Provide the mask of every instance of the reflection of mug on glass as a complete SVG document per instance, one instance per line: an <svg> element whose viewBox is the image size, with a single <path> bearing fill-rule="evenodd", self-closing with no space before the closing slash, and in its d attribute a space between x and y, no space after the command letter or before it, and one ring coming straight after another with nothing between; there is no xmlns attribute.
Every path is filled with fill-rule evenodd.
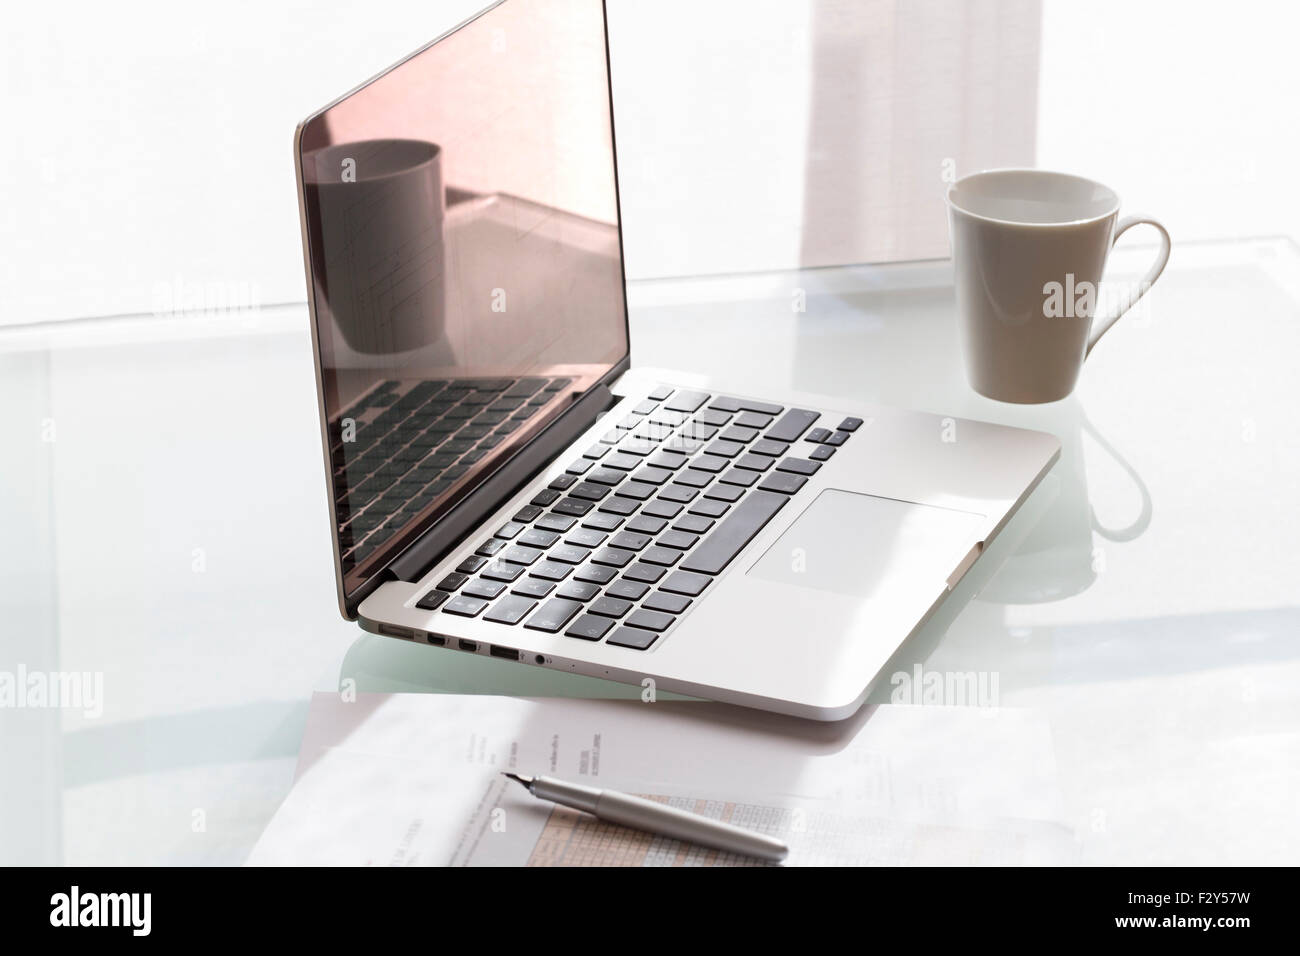
<svg viewBox="0 0 1300 956"><path fill-rule="evenodd" d="M1053 472L1060 484L1057 498L981 592L981 600L1009 604L1031 604L1062 600L1087 590L1096 581L1104 555L1099 551L1094 537L1117 543L1134 540L1146 531L1152 518L1154 502L1140 474L1090 422L1078 400L1073 398L1052 407L1045 420L1041 409L1016 424L1026 425L1032 422L1053 432L1062 443L1061 459ZM1136 491L1139 504L1138 514L1125 526L1105 525L1097 514L1088 483L1085 437L1127 478L1113 479L1116 487L1126 486ZM1107 510L1115 510L1116 505L1108 504Z"/></svg>
<svg viewBox="0 0 1300 956"><path fill-rule="evenodd" d="M304 157L303 169L314 272L319 279L318 310L331 316L349 346L363 353L376 354L406 351L433 343L443 336L445 299L444 199L439 146L418 140L373 140L338 144L313 151Z"/></svg>
<svg viewBox="0 0 1300 956"><path fill-rule="evenodd" d="M992 399L1020 403L1056 402L1073 391L1085 358L1099 339L1160 275L1170 255L1170 238L1161 223L1146 217L1118 218L1119 198L1110 188L1080 177L1037 170L997 170L967 175L949 187L947 198L960 327L968 377L974 390ZM1108 252L1120 235L1140 222L1156 227L1162 240L1156 261L1132 296L1096 316L1098 290Z"/></svg>

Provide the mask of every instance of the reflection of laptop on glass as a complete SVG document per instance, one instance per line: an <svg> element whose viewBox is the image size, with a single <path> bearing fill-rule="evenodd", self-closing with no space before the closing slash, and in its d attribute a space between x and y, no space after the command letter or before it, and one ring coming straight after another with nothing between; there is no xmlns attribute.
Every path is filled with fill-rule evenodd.
<svg viewBox="0 0 1300 956"><path fill-rule="evenodd" d="M881 667L954 585L1056 458L1059 444L1048 435L962 421L960 442L945 442L939 417L878 407L839 410L775 395L752 396L630 369L603 5L597 0L508 0L486 11L303 122L295 143L341 610L371 631L417 642L639 684L819 719L846 717L860 705Z"/></svg>

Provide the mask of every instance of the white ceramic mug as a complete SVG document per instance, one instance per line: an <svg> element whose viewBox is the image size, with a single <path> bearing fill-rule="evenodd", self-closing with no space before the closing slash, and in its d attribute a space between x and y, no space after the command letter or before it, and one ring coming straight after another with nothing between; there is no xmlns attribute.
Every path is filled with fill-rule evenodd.
<svg viewBox="0 0 1300 956"><path fill-rule="evenodd" d="M961 338L969 382L982 395L1005 402L1038 403L1060 400L1073 391L1085 359L1102 335L1143 295L1165 268L1171 248L1168 232L1158 221L1144 216L1118 217L1120 202L1115 192L1102 184L1074 175L1029 169L979 171L949 186L947 200ZM1099 287L1109 249L1124 231L1143 222L1157 228L1162 243L1156 260L1137 289L1097 316Z"/></svg>

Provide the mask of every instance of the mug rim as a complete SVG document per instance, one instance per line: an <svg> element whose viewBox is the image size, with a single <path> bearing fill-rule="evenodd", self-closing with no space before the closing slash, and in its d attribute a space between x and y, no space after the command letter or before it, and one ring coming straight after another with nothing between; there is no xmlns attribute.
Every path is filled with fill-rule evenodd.
<svg viewBox="0 0 1300 956"><path fill-rule="evenodd" d="M1090 225L1117 215L1122 203L1118 192L1109 186L1094 179L1076 174L1030 167L994 167L971 172L951 183L945 193L945 202L949 209L977 220L999 225L1033 228L1058 229L1064 227ZM1032 222L994 217L975 212L956 204L951 195L962 183L981 177L1007 173L1028 174L1043 178L1067 179L1099 187L1107 191L1114 199L1113 207L1106 212L1084 218L1051 222Z"/></svg>

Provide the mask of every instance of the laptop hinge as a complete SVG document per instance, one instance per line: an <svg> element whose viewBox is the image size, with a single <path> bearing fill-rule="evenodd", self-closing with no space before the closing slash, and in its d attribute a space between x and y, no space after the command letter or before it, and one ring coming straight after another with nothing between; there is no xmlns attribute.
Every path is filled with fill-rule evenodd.
<svg viewBox="0 0 1300 956"><path fill-rule="evenodd" d="M415 582L475 530L482 521L558 456L617 401L603 381L589 390L572 407L434 525L419 537L388 566L398 580Z"/></svg>

